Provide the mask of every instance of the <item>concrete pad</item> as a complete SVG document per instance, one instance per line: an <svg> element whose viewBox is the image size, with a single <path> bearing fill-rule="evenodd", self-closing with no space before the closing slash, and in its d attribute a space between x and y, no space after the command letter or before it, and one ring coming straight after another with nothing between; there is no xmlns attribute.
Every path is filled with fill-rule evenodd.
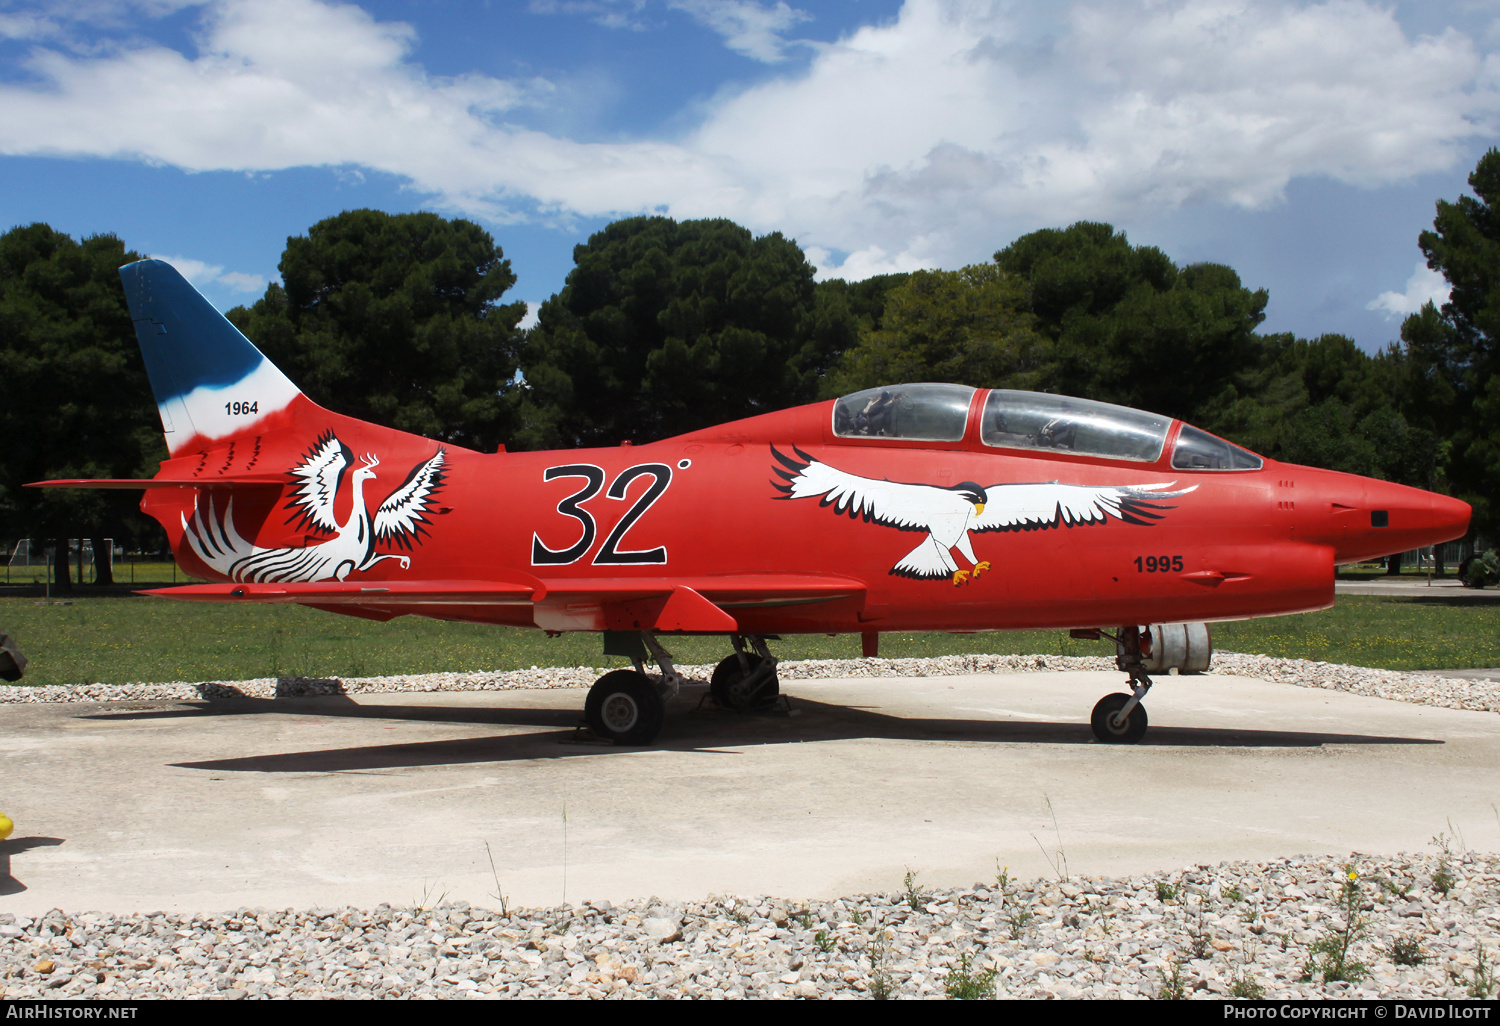
<svg viewBox="0 0 1500 1026"><path fill-rule="evenodd" d="M1500 589L1471 589L1463 587L1455 576L1427 579L1413 575L1395 578L1374 577L1364 581L1335 581L1335 595L1355 595L1385 597L1424 598L1447 602L1500 602Z"/></svg>
<svg viewBox="0 0 1500 1026"><path fill-rule="evenodd" d="M760 718L693 710L704 688L684 691L657 746L633 750L568 743L585 693L576 690L391 694L325 698L0 707L0 807L18 827L0 847L0 909L31 915L47 909L133 911L430 903L445 895L493 907L497 885L513 904L540 905L654 895L671 899L727 892L809 898L898 888L908 867L933 886L993 880L997 863L1021 875L1112 874L1174 868L1190 863L1299 854L1416 851L1451 824L1471 847L1500 849L1500 716L1407 704L1230 676L1164 677L1147 701L1152 724L1144 744L1120 747L1093 742L1086 715L1123 674L1073 673L784 682L796 715Z"/></svg>

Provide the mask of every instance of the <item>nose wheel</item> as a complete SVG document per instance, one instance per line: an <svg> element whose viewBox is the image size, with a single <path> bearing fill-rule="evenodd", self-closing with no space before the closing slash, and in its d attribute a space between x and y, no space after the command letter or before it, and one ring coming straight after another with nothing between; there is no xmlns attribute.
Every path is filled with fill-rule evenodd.
<svg viewBox="0 0 1500 1026"><path fill-rule="evenodd" d="M1143 737L1148 727L1148 716L1143 706L1130 694L1116 693L1105 696L1097 703L1092 712L1090 723L1093 733L1099 741L1107 743L1136 743ZM1133 702L1133 708L1126 710Z"/></svg>
<svg viewBox="0 0 1500 1026"><path fill-rule="evenodd" d="M1148 728L1148 716L1141 702L1152 686L1152 682L1145 669L1145 659L1150 653L1150 634L1135 626L1125 626L1115 636L1103 631L1075 632L1076 636L1110 637L1117 643L1117 666L1128 674L1129 694L1118 693L1107 695L1096 704L1091 713L1090 725L1095 738L1104 743L1135 743L1141 740Z"/></svg>

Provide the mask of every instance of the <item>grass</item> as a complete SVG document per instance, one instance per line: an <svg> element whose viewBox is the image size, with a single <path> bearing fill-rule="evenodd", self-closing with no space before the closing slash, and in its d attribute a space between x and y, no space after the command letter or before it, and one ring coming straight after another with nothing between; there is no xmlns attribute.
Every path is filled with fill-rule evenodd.
<svg viewBox="0 0 1500 1026"><path fill-rule="evenodd" d="M114 584L124 586L134 585L153 586L192 583L200 579L188 576L171 561L155 561L141 560L134 557L120 557L113 566ZM6 566L0 574L0 583L11 585L45 584L50 573L45 566L33 565ZM94 567L86 562L84 569L84 589L93 582L96 576ZM75 564L71 569L76 579L77 568ZM75 581L75 589L80 587Z"/></svg>
<svg viewBox="0 0 1500 1026"><path fill-rule="evenodd" d="M624 666L625 660L602 656L598 636L572 633L549 639L542 632L403 617L384 624L292 606L196 604L135 597L90 597L82 587L70 605L40 605L32 598L0 598L0 628L11 634L30 661L24 684L128 683L137 681L234 680L273 676L364 676L526 668L532 666ZM1449 603L1439 600L1345 596L1330 611L1213 625L1215 648L1394 669L1426 669L1500 665L1500 603ZM883 634L880 653L886 658L989 653L1113 655L1113 643L1075 640L1062 631L1020 631L970 634ZM787 636L772 648L783 659L860 657L859 636ZM729 650L723 637L669 639L668 647L683 664L718 662Z"/></svg>

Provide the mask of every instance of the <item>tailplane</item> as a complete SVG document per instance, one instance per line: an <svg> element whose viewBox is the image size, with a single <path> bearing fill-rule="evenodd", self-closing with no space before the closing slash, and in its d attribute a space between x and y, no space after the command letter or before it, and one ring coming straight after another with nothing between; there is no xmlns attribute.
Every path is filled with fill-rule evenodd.
<svg viewBox="0 0 1500 1026"><path fill-rule="evenodd" d="M158 408L169 451L174 457L244 432L262 431L280 419L302 392L168 263L150 258L123 266L119 272Z"/></svg>

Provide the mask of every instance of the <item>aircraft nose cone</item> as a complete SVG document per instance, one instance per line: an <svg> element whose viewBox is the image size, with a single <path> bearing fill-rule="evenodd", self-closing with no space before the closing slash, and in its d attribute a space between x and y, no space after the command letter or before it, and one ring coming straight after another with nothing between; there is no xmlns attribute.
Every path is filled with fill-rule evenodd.
<svg viewBox="0 0 1500 1026"><path fill-rule="evenodd" d="M1337 552L1336 560L1341 563L1370 559L1441 543L1462 537L1468 530L1472 510L1468 503L1454 498L1389 482L1339 475L1342 480L1331 481L1327 494L1328 511L1324 519L1331 531Z"/></svg>

